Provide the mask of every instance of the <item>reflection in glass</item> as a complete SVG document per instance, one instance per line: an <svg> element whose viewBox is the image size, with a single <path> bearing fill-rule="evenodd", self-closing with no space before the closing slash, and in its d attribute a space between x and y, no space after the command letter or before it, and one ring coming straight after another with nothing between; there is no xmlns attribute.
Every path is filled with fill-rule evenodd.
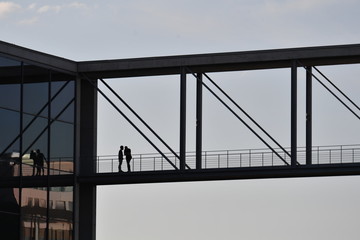
<svg viewBox="0 0 360 240"><path fill-rule="evenodd" d="M19 227L20 217L19 212L20 214L19 203L19 188L0 188L0 226L1 238L6 237L3 239L10 240L19 240Z"/></svg>
<svg viewBox="0 0 360 240"><path fill-rule="evenodd" d="M19 168L17 164L19 161L20 140L19 136L20 132L20 113L14 111L4 110L0 108L0 131L1 135L0 140L0 176L18 176L19 172L17 169Z"/></svg>
<svg viewBox="0 0 360 240"><path fill-rule="evenodd" d="M20 111L20 84L1 84L0 87L0 109L6 109L10 111Z"/></svg>
<svg viewBox="0 0 360 240"><path fill-rule="evenodd" d="M37 118L29 127L23 134L23 152L24 150L23 159L23 176L30 176L35 175L38 170L34 165L34 159L31 158L31 151L35 151L39 150L43 153L46 158L47 154L47 142L48 136L47 131L48 120L43 118ZM33 116L24 115L24 121L25 127L30 120L34 118ZM44 170L45 176L47 173L47 167L45 161L44 166Z"/></svg>
<svg viewBox="0 0 360 240"><path fill-rule="evenodd" d="M47 188L23 188L22 190L21 209L22 213L21 230L21 240L32 240L36 239L41 240L46 240L47 212Z"/></svg>
<svg viewBox="0 0 360 240"><path fill-rule="evenodd" d="M18 61L3 57L0 57L0 67L2 67L5 69L7 68L5 67L18 66L20 65L20 61L19 63ZM4 71L2 68L1 71Z"/></svg>
<svg viewBox="0 0 360 240"><path fill-rule="evenodd" d="M47 82L45 83L34 83L24 84L24 92L23 99L24 97L23 106L24 112L30 114L38 114L41 109L48 103L48 84ZM47 109L49 108L47 108L41 112L39 116L46 117L47 117ZM26 74L25 77L26 79Z"/></svg>
<svg viewBox="0 0 360 240"><path fill-rule="evenodd" d="M51 92L52 98L56 93L57 95L53 100L51 104L51 118L55 118L74 97L74 81L69 81L71 82L52 82L51 87ZM59 116L58 120L60 120L69 122L73 123L74 121L74 107L72 106Z"/></svg>
<svg viewBox="0 0 360 240"><path fill-rule="evenodd" d="M73 240L73 187L51 187L50 190L49 213L49 239L56 240Z"/></svg>
<svg viewBox="0 0 360 240"><path fill-rule="evenodd" d="M20 92L21 70L21 62L16 61L2 57L0 57L0 77L1 81L0 88L0 131L1 135L0 140L0 176L17 176L19 172L19 168L17 164L19 160L20 140L18 139L20 132Z"/></svg>
<svg viewBox="0 0 360 240"><path fill-rule="evenodd" d="M50 147L51 145L50 153L51 151L50 164L50 174L54 175L67 174L73 173L74 138L73 135L74 131L74 127L72 124L56 121L51 125L51 142Z"/></svg>

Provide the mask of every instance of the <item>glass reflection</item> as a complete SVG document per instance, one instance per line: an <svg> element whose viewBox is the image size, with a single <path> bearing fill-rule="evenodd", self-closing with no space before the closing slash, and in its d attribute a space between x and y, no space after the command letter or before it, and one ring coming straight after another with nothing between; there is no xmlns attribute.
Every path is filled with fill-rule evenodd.
<svg viewBox="0 0 360 240"><path fill-rule="evenodd" d="M30 84L24 84L23 105L24 112L28 114L38 114L42 117L47 117L47 107L40 113L38 112L45 106L47 106L48 101L48 83L32 83ZM25 78L26 80L26 76L25 74Z"/></svg>
<svg viewBox="0 0 360 240"><path fill-rule="evenodd" d="M23 150L24 152L22 160L23 164L23 176L35 176L38 171L42 171L40 175L47 175L47 168L46 161L44 162L43 167L35 166L35 158L30 156L32 151L40 151L46 158L48 151L47 152L48 144L48 129L47 131L48 120L43 118L37 118L29 127L23 134ZM28 123L33 117L31 116L24 115L24 123ZM40 167L42 169L37 169ZM44 169L44 171L41 170Z"/></svg>
<svg viewBox="0 0 360 240"><path fill-rule="evenodd" d="M46 157L50 156L49 167L45 161L44 170L40 174L48 175L47 169L50 168L50 174L73 174L75 104L71 103L64 112L63 110L75 96L75 81L67 81L73 77L61 73L53 72L47 69L1 57L0 58L0 154L0 177L7 176L20 176L20 157L22 162L22 170L23 176L35 176L38 170L34 163L34 157L30 155L32 151L39 149ZM5 188L0 188L0 225L1 239L12 240L37 240L48 239L55 240L59 239L66 240L73 240L73 186L54 187L26 188L21 189L21 200L20 198L19 189ZM48 112L52 112L50 121L54 121L49 128ZM21 103L21 87L23 87L23 94ZM49 105L49 96L54 98ZM23 129L19 126L23 120ZM22 103L23 114L20 112ZM23 152L21 157L20 152L21 148Z"/></svg>
<svg viewBox="0 0 360 240"><path fill-rule="evenodd" d="M47 215L47 188L22 188L21 210L22 214L21 231L21 240L35 240L33 239L42 240L46 240Z"/></svg>
<svg viewBox="0 0 360 240"><path fill-rule="evenodd" d="M49 214L49 239L54 240L72 240L73 238L73 187L67 186L69 187L54 187L50 188Z"/></svg>
<svg viewBox="0 0 360 240"><path fill-rule="evenodd" d="M51 103L51 118L54 118L59 115L59 114L74 97L74 81L69 81L71 82L52 82L51 85L51 91L52 99L56 94L56 96ZM58 120L66 121L69 122L73 123L74 121L74 108L75 107L71 106L66 109L66 111L61 114L58 118Z"/></svg>
<svg viewBox="0 0 360 240"><path fill-rule="evenodd" d="M0 77L1 81L0 88L0 131L1 135L0 140L0 176L19 176L19 165L16 164L19 163L20 137L19 139L20 129L20 91L21 69L21 62L15 61L0 56Z"/></svg>
<svg viewBox="0 0 360 240"><path fill-rule="evenodd" d="M19 240L19 226L20 220L19 197L19 188L0 188L0 231L3 239L10 240Z"/></svg>
<svg viewBox="0 0 360 240"><path fill-rule="evenodd" d="M51 125L51 140L50 144L51 148L50 167L50 174L54 175L61 174L69 174L73 173L74 138L73 139L74 127L72 124L56 121Z"/></svg>

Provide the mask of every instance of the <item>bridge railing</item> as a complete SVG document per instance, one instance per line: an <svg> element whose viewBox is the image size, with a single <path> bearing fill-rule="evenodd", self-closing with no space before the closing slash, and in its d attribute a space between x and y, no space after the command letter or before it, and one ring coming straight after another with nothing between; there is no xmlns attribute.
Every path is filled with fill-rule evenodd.
<svg viewBox="0 0 360 240"><path fill-rule="evenodd" d="M49 170L49 175L58 175L73 174L74 166L74 162L72 157L58 157L50 159L49 166L47 161L45 161L43 167L38 170L36 165L34 165L33 159L23 158L22 163L22 176L34 176L37 172L41 170L41 175L47 175ZM0 176L20 176L20 161L18 157L14 157L12 158L0 159Z"/></svg>
<svg viewBox="0 0 360 240"><path fill-rule="evenodd" d="M242 149L238 150L203 151L202 155L202 169L229 168L262 167L281 166L286 165L276 154L266 149ZM360 163L360 145L332 145L330 146L314 146L312 149L312 164L335 164ZM134 154L130 163L131 171L139 172L144 171L156 171L175 170L160 154ZM117 155L106 155L104 156L98 156L96 160L96 165L97 173L115 172L119 172ZM196 156L195 152L188 152L186 155L186 163L191 169L195 169L196 163ZM298 148L297 155L299 165L305 165L306 161L306 148ZM280 149L275 149L280 156L282 156L290 165L291 159L285 152ZM176 157L169 153L166 156L180 169L180 162ZM125 158L122 164L122 171L128 171ZM290 152L289 148L284 149Z"/></svg>

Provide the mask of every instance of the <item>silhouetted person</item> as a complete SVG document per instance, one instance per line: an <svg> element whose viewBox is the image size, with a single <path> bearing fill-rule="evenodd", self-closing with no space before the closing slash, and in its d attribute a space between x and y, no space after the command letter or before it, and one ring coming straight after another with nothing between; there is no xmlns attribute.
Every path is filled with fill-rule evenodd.
<svg viewBox="0 0 360 240"><path fill-rule="evenodd" d="M132 160L131 149L126 146L125 145L124 153L126 160L127 164L128 172L131 172L130 164L131 158Z"/></svg>
<svg viewBox="0 0 360 240"><path fill-rule="evenodd" d="M44 174L44 163L46 159L43 153L42 154L38 148L36 152L37 166L37 171L36 175L39 176L42 174L43 176Z"/></svg>
<svg viewBox="0 0 360 240"><path fill-rule="evenodd" d="M124 156L123 152L123 148L124 149L122 145L121 144L120 149L118 155L119 164L118 168L119 172L122 172L121 166L123 161Z"/></svg>
<svg viewBox="0 0 360 240"><path fill-rule="evenodd" d="M29 158L33 160L33 165L32 176L36 175L35 174L35 169L37 165L37 154L35 150L33 150L30 152L30 156Z"/></svg>

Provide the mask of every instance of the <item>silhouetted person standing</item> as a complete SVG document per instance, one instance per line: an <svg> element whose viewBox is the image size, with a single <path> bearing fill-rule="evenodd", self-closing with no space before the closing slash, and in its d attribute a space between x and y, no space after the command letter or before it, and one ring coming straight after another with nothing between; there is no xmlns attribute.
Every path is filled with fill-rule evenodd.
<svg viewBox="0 0 360 240"><path fill-rule="evenodd" d="M126 146L125 145L124 153L126 160L127 164L128 172L131 172L130 164L131 158L132 160L131 149Z"/></svg>
<svg viewBox="0 0 360 240"><path fill-rule="evenodd" d="M30 152L30 156L29 158L33 160L33 165L32 176L36 175L35 174L35 169L37 166L37 154L35 150L33 150Z"/></svg>
<svg viewBox="0 0 360 240"><path fill-rule="evenodd" d="M36 152L37 166L37 171L36 175L42 175L40 174L44 175L44 163L46 159L43 153L42 154L38 148Z"/></svg>
<svg viewBox="0 0 360 240"><path fill-rule="evenodd" d="M120 146L120 149L118 155L118 159L119 163L118 170L120 172L122 172L121 166L123 161L123 157L124 159L123 154L124 156L123 152L123 148L124 150L123 146Z"/></svg>

